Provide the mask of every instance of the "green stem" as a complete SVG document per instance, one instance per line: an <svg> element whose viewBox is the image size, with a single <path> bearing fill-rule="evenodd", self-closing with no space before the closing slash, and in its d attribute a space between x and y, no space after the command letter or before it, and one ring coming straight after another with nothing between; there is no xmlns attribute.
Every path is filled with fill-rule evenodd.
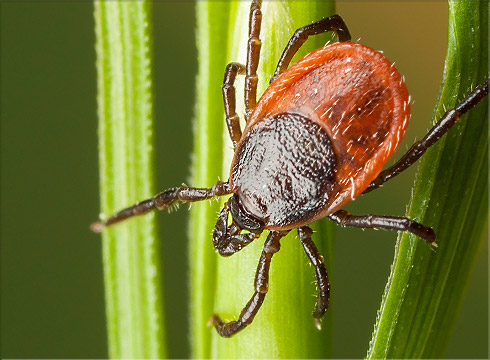
<svg viewBox="0 0 490 360"><path fill-rule="evenodd" d="M310 266L295 233L283 239L281 251L274 256L271 269L270 290L253 324L231 339L222 339L206 325L211 314L217 312L227 320L235 319L253 294L253 279L264 241L263 237L230 258L219 258L212 249L210 234L216 221L217 214L225 199L220 203L193 205L191 220L190 260L191 274L191 318L192 352L194 357L203 358L284 358L325 357L329 338L325 331L317 332L311 314L315 301L314 271ZM224 122L223 102L220 89L226 64L232 61L245 62L245 52L248 35L248 18L250 2L197 2L199 69L197 89L198 99L193 186L210 186L219 178L228 179L232 148ZM284 46L297 28L334 13L333 2L263 2L262 48L259 69L259 94L266 88ZM331 265L331 245L323 241L333 230L321 221L317 226L314 240L326 256L327 265ZM299 56L321 46L328 40L330 35L312 37L301 50ZM243 98L239 95L243 87L243 77L237 84L237 113L243 114ZM329 328L328 320L332 317L330 310L324 322L324 328Z"/></svg>
<svg viewBox="0 0 490 360"><path fill-rule="evenodd" d="M400 234L396 249L395 259L383 299L367 357L372 358L437 358L443 356L462 302L465 289L481 242L488 214L488 99L461 119L447 135L425 154L421 162L407 216L415 220L434 227L440 247L434 252L422 241L407 233ZM488 2L466 1L451 1L449 5L449 27L448 48L440 97L435 114L436 119L440 118L446 109L452 107L475 87L488 78Z"/></svg>
<svg viewBox="0 0 490 360"><path fill-rule="evenodd" d="M153 195L152 140L152 125L153 121L151 68L152 46L150 39L151 29L151 5L147 2L95 2L96 40L97 60L101 206L103 214L108 215L137 201ZM159 249L154 218L152 214L106 229L103 234L103 250L109 353L110 358L163 358L166 353L164 337L161 285L161 272L158 253Z"/></svg>
<svg viewBox="0 0 490 360"><path fill-rule="evenodd" d="M194 128L194 152L192 172L192 185L206 187L216 182L220 175L223 161L221 153L223 145L223 132L224 128L223 109L220 88L226 63L226 58L223 50L226 49L226 34L228 30L228 24L229 2L198 1L196 7L198 60L199 64L197 83L196 116ZM220 205L218 202L200 202L192 205L190 219L189 259L190 275L190 314L191 354L193 358L209 358L211 351L211 330L207 325L208 319L214 311L214 293L216 278L216 255L212 246L211 237L211 232L215 224Z"/></svg>

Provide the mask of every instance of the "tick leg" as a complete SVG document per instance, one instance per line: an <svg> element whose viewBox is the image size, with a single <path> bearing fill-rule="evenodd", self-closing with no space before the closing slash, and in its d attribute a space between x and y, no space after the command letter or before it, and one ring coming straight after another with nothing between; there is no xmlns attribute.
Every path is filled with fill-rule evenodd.
<svg viewBox="0 0 490 360"><path fill-rule="evenodd" d="M231 337L251 323L262 304L268 291L269 270L272 256L280 249L280 240L286 233L275 231L271 231L266 240L259 262L256 273L254 285L255 291L252 297L241 312L239 317L237 320L227 323L220 318L219 315L215 314L210 319L220 335L224 337Z"/></svg>
<svg viewBox="0 0 490 360"><path fill-rule="evenodd" d="M253 233L239 234L243 229L234 222L229 226L227 226L227 222L229 213L229 204L227 201L219 216L213 234L213 245L220 255L225 257L230 256L237 252L254 240L259 237L261 233Z"/></svg>
<svg viewBox="0 0 490 360"><path fill-rule="evenodd" d="M341 42L350 41L351 37L348 29L342 18L338 15L332 15L334 16L327 17L313 23L297 29L289 41L282 54L273 77L270 81L271 83L281 74L287 69L293 57L310 35L316 35L330 31L334 31L337 35L338 39Z"/></svg>
<svg viewBox="0 0 490 360"><path fill-rule="evenodd" d="M257 86L258 82L257 70L260 56L261 42L259 37L260 35L262 16L261 8L262 0L255 0L251 3L249 22L249 37L247 51L246 73L245 84L245 103L246 111L245 118L247 123L256 105Z"/></svg>
<svg viewBox="0 0 490 360"><path fill-rule="evenodd" d="M305 252L310 262L315 268L318 290L319 292L315 309L313 312L313 316L315 319L316 326L320 329L320 323L319 319L324 315L327 310L329 305L330 289L330 285L326 268L324 264L324 259L318 250L311 238L313 231L307 226L305 226L297 229L299 237L303 246Z"/></svg>
<svg viewBox="0 0 490 360"><path fill-rule="evenodd" d="M216 196L220 196L230 194L231 190L228 183L219 181L210 188L195 188L184 186L177 187L169 189L151 198L138 203L132 206L122 210L111 216L107 220L93 223L91 226L91 230L98 232L102 231L106 227L125 220L132 217L146 214L150 211L156 209L160 210L167 209L173 204L178 201L183 202L192 202L210 199Z"/></svg>
<svg viewBox="0 0 490 360"><path fill-rule="evenodd" d="M245 66L234 62L227 65L225 72L222 90L227 125L229 134L233 144L234 149L236 149L237 144L240 140L242 133L240 126L238 115L236 113L236 98L234 85L237 73L241 75L245 74Z"/></svg>
<svg viewBox="0 0 490 360"><path fill-rule="evenodd" d="M408 231L425 240L426 242L434 247L438 247L435 239L435 234L432 228L425 226L407 218L401 217L383 216L368 214L370 215L363 215L359 216L353 215L344 210L338 210L338 211L328 216L333 221L342 226L348 226L362 228L367 228L386 229L402 231Z"/></svg>
<svg viewBox="0 0 490 360"><path fill-rule="evenodd" d="M466 113L474 107L488 95L490 78L469 94L463 101L453 108L447 111L443 116L425 136L423 139L413 145L401 159L389 168L381 172L377 177L367 188L363 193L367 193L381 186L387 181L401 173L414 163L425 153L427 149L435 143Z"/></svg>

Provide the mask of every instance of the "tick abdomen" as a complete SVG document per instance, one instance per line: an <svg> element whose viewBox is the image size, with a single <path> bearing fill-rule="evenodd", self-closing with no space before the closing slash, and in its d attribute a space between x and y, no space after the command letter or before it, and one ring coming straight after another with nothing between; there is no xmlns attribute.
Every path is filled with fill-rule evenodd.
<svg viewBox="0 0 490 360"><path fill-rule="evenodd" d="M301 115L293 113L283 113L265 119L255 124L247 133L237 149L230 179L232 187L242 206L254 216L264 221L267 227L273 229L283 229L290 228L304 220L310 218L327 204L335 182L335 169L336 159L330 138L326 132L320 125Z"/></svg>
<svg viewBox="0 0 490 360"><path fill-rule="evenodd" d="M376 177L398 146L404 134L409 118L409 96L401 76L389 61L381 54L361 44L345 42L323 47L309 54L293 65L273 82L262 96L244 131L244 136L264 118L287 112L300 114L318 124L329 134L331 143L336 155L336 181L338 192L330 195L331 200L322 213L309 220L314 221L338 210L361 194Z"/></svg>

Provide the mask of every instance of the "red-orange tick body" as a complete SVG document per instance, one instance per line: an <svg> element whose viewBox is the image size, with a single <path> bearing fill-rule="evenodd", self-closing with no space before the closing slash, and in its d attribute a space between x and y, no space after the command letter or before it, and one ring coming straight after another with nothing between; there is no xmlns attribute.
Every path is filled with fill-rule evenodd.
<svg viewBox="0 0 490 360"><path fill-rule="evenodd" d="M230 187L250 213L264 221L267 229L286 230L303 226L331 214L359 196L376 177L398 146L404 134L410 114L408 93L402 78L390 62L379 53L365 46L349 42L343 42L323 47L307 55L272 82L260 99L249 120L237 148L230 177ZM264 183L269 185L261 189Z"/></svg>
<svg viewBox="0 0 490 360"><path fill-rule="evenodd" d="M176 202L193 202L231 194L218 217L213 236L213 245L221 256L231 256L254 240L265 230L269 231L258 265L254 285L254 293L237 320L226 323L216 313L210 320L222 337L232 336L250 324L264 301L268 288L269 271L272 255L280 250L280 239L295 228L308 259L315 268L318 296L313 315L318 326L329 305L330 285L323 258L312 240L312 230L307 226L320 218L327 217L342 226L388 229L411 232L436 248L434 230L404 217L371 215L354 216L341 208L360 195L377 188L413 164L467 112L488 95L489 80L479 86L454 108L447 111L423 139L413 145L401 159L383 172L383 166L396 150L405 132L410 114L408 93L400 74L383 55L363 45L351 43L348 29L340 16L334 15L298 29L288 43L279 61L270 85L257 103L257 70L260 54L261 0L253 0L250 12L247 64L231 63L226 67L222 90L228 131L235 150L228 182L219 181L210 188L175 187L120 211L105 220L92 225L93 231L101 231L108 226L155 209L166 209ZM340 41L310 53L288 69L291 59L308 37L333 30ZM243 133L236 113L235 80L237 75L245 75L245 113L246 126Z"/></svg>

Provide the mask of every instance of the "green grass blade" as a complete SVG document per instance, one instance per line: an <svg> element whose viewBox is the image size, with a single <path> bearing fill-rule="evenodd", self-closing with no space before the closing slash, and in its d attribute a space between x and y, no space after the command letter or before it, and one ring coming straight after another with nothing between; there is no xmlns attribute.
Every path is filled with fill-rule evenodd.
<svg viewBox="0 0 490 360"><path fill-rule="evenodd" d="M439 248L434 252L421 240L407 233L401 234L398 240L393 267L385 292L368 352L367 358L438 358L443 356L462 301L471 270L481 242L488 215L488 99L465 117L437 144L426 153L421 162L407 215L414 220L433 227L438 237ZM449 25L448 48L440 97L435 113L435 119L440 118L446 109L452 107L475 87L488 78L488 2L468 1L454 1L449 4Z"/></svg>
<svg viewBox="0 0 490 360"><path fill-rule="evenodd" d="M282 240L282 249L274 258L271 270L270 292L254 323L244 331L230 339L222 339L206 323L212 313L217 312L229 320L236 318L253 293L253 278L263 244L264 238L257 240L238 254L226 259L220 257L212 250L211 235L222 202L198 204L192 208L190 241L191 293L191 328L193 356L201 358L217 357L224 358L284 358L325 357L327 341L326 331L317 332L311 314L315 301L314 270L310 267L295 233ZM226 64L232 61L245 62L250 2L198 2L197 7L199 65L195 155L193 173L193 186L211 186L218 177L228 179L232 148L225 126L221 86ZM262 48L259 69L259 94L265 89L281 53L290 37L297 28L333 13L333 3L329 2L263 2ZM314 239L327 258L327 264L331 265L331 247L322 241L333 230L324 223L319 223ZM301 56L325 43L331 35L313 36L300 51ZM237 83L237 113L243 114L243 77Z"/></svg>
<svg viewBox="0 0 490 360"><path fill-rule="evenodd" d="M226 47L228 24L229 2L211 1L198 1L196 5L198 64L196 115L194 130L194 151L192 173L192 185L206 187L212 185L221 176L224 120L221 93L221 84L226 63L226 55L223 51ZM191 357L196 358L209 358L211 353L211 330L207 325L208 319L214 311L214 291L216 279L216 254L212 246L211 235L219 211L220 203L214 202L200 202L193 204L190 215L189 250L190 284L190 314Z"/></svg>
<svg viewBox="0 0 490 360"><path fill-rule="evenodd" d="M147 2L95 2L96 42L97 60L101 203L102 213L108 215L137 201L153 195L152 140L153 136L151 127L153 122L151 69L152 45L150 40L151 30L151 5ZM109 354L110 358L163 358L166 353L164 337L160 266L154 216L151 214L110 228L103 232L103 249Z"/></svg>

